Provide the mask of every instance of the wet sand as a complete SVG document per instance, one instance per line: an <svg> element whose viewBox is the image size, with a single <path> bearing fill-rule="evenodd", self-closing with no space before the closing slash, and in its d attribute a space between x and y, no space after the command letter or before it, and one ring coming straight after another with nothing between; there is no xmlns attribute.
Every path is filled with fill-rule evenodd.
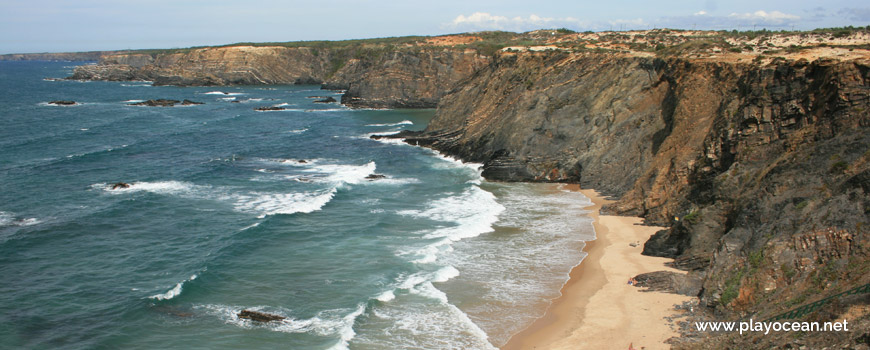
<svg viewBox="0 0 870 350"><path fill-rule="evenodd" d="M670 349L669 345L663 342L676 335L664 317L675 314L674 305L692 299L686 296L657 292L642 292L640 288L626 284L629 278L641 273L664 270L685 273L663 265L671 259L641 256L643 242L662 227L640 226L641 218L599 215L599 210L607 201L593 190L581 190L575 186L571 189L579 190L593 201L594 205L585 209L592 211L589 215L595 220L596 241L587 242L585 250L589 255L571 271L569 280L561 290L562 296L553 301L543 317L521 332L513 336L502 350L533 349L628 349L631 344L637 349ZM630 246L631 242L639 242L636 247Z"/></svg>

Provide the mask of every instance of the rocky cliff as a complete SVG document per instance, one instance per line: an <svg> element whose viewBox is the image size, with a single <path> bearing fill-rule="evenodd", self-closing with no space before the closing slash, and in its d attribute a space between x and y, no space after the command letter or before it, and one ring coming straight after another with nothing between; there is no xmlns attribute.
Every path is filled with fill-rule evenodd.
<svg viewBox="0 0 870 350"><path fill-rule="evenodd" d="M798 60L775 59L742 63L717 59L661 58L615 53L573 53L555 52L504 54L441 100L435 118L422 134L404 134L408 142L428 146L465 159L484 163L484 175L492 180L577 182L618 198L607 210L613 213L644 216L647 222L669 226L646 242L644 254L677 258L675 265L687 269L704 287L697 291L703 304L721 318L767 317L818 297L870 282L870 251L866 224L870 221L870 60Z"/></svg>
<svg viewBox="0 0 870 350"><path fill-rule="evenodd" d="M121 53L120 51L93 51L89 52L77 52L55 53L36 53L14 54L6 54L0 55L0 61L99 61L103 56Z"/></svg>
<svg viewBox="0 0 870 350"><path fill-rule="evenodd" d="M199 86L222 85L305 84L324 84L327 89L346 90L341 102L356 107L394 108L434 108L441 96L459 82L487 64L489 59L473 50L444 48L397 49L393 47L347 47L331 48L260 46L231 46L229 47L206 48L155 54L121 54L104 56L98 64L77 67L70 79L119 81L136 80L153 81L155 85Z"/></svg>
<svg viewBox="0 0 870 350"><path fill-rule="evenodd" d="M617 198L606 210L615 214L643 216L647 222L668 227L645 242L644 254L675 258L674 266L690 271L689 279L706 310L723 319L753 317L757 320L870 281L867 224L870 220L870 36L865 30L797 34L694 32L661 30L621 33L574 33L539 31L521 34L487 33L430 38L319 46L237 46L105 57L100 64L77 68L74 79L151 80L156 84L199 85L323 83L326 88L346 90L342 103L359 107L437 107L436 116L424 132L399 134L410 143L431 147L469 161L484 162L483 176L496 181L577 182ZM865 310L852 315L866 321L861 335L870 340L870 321ZM734 348L750 346L743 337L732 342Z"/></svg>

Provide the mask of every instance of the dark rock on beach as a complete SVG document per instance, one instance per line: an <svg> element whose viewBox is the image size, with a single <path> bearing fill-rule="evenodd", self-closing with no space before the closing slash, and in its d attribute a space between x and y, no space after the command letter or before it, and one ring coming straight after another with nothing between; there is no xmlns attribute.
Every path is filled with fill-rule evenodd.
<svg viewBox="0 0 870 350"><path fill-rule="evenodd" d="M277 315L260 312L256 311L247 310L243 310L237 314L239 318L241 318L259 322L267 322L284 320L285 317Z"/></svg>

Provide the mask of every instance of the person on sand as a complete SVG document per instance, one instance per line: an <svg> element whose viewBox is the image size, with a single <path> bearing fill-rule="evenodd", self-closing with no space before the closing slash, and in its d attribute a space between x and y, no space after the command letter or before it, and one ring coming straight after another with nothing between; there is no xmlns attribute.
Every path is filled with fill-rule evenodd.
<svg viewBox="0 0 870 350"><path fill-rule="evenodd" d="M633 343L630 343L628 350L638 350L633 347Z"/></svg>

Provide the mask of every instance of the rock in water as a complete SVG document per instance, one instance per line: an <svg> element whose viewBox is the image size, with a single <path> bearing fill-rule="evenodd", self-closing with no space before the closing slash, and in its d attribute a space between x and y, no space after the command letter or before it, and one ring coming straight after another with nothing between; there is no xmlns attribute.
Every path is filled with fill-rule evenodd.
<svg viewBox="0 0 870 350"><path fill-rule="evenodd" d="M268 107L263 107L255 108L256 111L278 111L285 110L285 108L281 107L272 106Z"/></svg>
<svg viewBox="0 0 870 350"><path fill-rule="evenodd" d="M118 182L112 185L112 190L119 189L125 189L131 187L131 185L127 183L123 182Z"/></svg>
<svg viewBox="0 0 870 350"><path fill-rule="evenodd" d="M193 101L186 99L185 99L182 101L182 105L201 105L205 103Z"/></svg>
<svg viewBox="0 0 870 350"><path fill-rule="evenodd" d="M277 321L285 319L285 317L277 315L260 312L256 311L247 310L243 310L237 314L239 318L248 319L259 322L266 322Z"/></svg>
<svg viewBox="0 0 870 350"><path fill-rule="evenodd" d="M74 101L64 100L59 100L55 101L52 101L47 104L56 105L74 105L78 104Z"/></svg>
<svg viewBox="0 0 870 350"><path fill-rule="evenodd" d="M335 98L331 97L327 97L327 98L320 100L314 101L314 103L333 103L338 101Z"/></svg>
<svg viewBox="0 0 870 350"><path fill-rule="evenodd" d="M132 106L140 106L163 107L171 107L177 104L182 102L177 100L163 99L158 99L156 100L150 99L142 102L134 103L129 104Z"/></svg>
<svg viewBox="0 0 870 350"><path fill-rule="evenodd" d="M367 176L364 178L372 182L374 180L386 178L386 176L381 174L371 174Z"/></svg>

